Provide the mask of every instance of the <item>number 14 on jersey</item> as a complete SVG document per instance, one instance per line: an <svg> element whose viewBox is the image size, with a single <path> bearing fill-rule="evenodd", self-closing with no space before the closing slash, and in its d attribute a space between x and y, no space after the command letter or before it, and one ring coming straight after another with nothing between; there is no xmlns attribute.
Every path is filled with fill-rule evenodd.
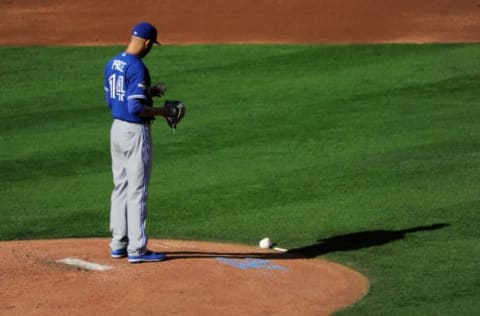
<svg viewBox="0 0 480 316"><path fill-rule="evenodd" d="M126 93L124 89L124 76L115 74L113 74L108 78L109 86L110 98L115 99L118 97L119 101L124 101L124 97Z"/></svg>

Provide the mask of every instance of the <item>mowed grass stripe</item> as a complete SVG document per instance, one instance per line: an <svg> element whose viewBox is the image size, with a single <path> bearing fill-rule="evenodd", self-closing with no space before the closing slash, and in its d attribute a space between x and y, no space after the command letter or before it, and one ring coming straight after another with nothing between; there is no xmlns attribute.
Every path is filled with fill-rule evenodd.
<svg viewBox="0 0 480 316"><path fill-rule="evenodd" d="M165 81L169 86L167 99L182 99L187 105L189 113L174 136L160 118L154 125L154 168L150 192L148 229L151 237L232 241L255 245L261 237L269 236L283 247L306 249L313 255L332 259L357 269L368 276L372 284L370 295L342 315L471 315L480 310L477 259L480 254L478 223L480 153L478 91L480 45L451 45L244 45L165 46L155 50L146 59L154 81ZM110 114L104 104L103 87L103 64L124 47L1 47L0 57L0 147L0 240L19 239L108 236L108 216L111 181L109 143ZM349 241L343 244L323 244L331 239Z"/></svg>

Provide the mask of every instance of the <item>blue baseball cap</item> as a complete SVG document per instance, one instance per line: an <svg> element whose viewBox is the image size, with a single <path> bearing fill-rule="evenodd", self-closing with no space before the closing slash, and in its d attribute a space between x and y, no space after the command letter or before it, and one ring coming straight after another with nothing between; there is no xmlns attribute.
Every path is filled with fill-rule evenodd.
<svg viewBox="0 0 480 316"><path fill-rule="evenodd" d="M141 22L134 27L132 31L132 35L135 36L145 39L148 39L159 45L161 44L157 41L157 29L151 24L147 22Z"/></svg>

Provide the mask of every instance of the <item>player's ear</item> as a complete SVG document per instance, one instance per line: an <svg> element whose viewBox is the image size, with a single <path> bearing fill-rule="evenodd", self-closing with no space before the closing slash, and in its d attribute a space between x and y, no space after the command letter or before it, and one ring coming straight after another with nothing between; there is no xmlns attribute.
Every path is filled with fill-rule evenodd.
<svg viewBox="0 0 480 316"><path fill-rule="evenodd" d="M145 42L145 47L148 47L153 46L153 41L149 39L146 39Z"/></svg>

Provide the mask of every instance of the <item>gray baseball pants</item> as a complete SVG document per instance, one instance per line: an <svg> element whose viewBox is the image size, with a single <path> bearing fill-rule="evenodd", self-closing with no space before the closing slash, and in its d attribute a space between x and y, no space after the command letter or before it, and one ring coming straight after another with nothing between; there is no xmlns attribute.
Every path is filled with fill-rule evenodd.
<svg viewBox="0 0 480 316"><path fill-rule="evenodd" d="M136 124L115 119L111 128L111 146L112 168L114 187L111 197L110 224L110 230L112 234L111 250L127 249L129 255L142 255L146 250L148 239L146 232L148 190L152 164L152 147L151 128L149 124Z"/></svg>

